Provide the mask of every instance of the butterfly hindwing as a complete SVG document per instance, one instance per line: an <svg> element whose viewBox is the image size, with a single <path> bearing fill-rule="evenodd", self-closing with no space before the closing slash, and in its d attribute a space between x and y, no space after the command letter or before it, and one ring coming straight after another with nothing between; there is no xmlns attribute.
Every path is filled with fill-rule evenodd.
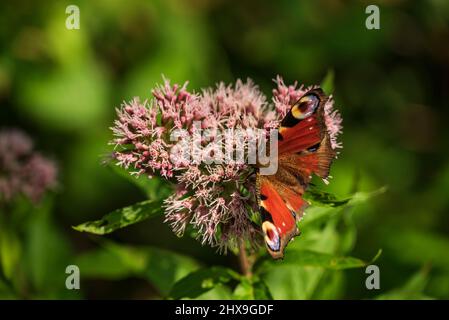
<svg viewBox="0 0 449 320"><path fill-rule="evenodd" d="M281 196L278 191L273 182L261 175L259 178L260 183L259 190L260 208L263 220L262 227L264 234L264 238L267 249L274 259L282 258L285 246L294 236L298 235L299 231L296 225L296 219L294 214L287 205L285 200Z"/></svg>

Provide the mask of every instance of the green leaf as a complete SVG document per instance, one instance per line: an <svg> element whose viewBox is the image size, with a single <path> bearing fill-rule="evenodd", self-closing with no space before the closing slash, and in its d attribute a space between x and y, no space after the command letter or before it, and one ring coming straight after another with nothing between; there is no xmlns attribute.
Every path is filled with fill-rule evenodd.
<svg viewBox="0 0 449 320"><path fill-rule="evenodd" d="M145 220L156 216L162 214L161 205L162 207L162 201L147 200L147 201L140 202L128 207L122 208L114 211L106 215L100 220L86 222L77 226L72 227L78 231L101 235L107 234L119 229Z"/></svg>
<svg viewBox="0 0 449 320"><path fill-rule="evenodd" d="M318 224L329 222L334 216L337 217L339 216L340 210L336 208L315 206L311 206L306 209L302 219L298 223L300 230L304 230L310 226L315 229Z"/></svg>
<svg viewBox="0 0 449 320"><path fill-rule="evenodd" d="M233 299L238 300L253 300L254 298L253 286L249 279L245 278L244 278L237 286L234 291L233 295Z"/></svg>
<svg viewBox="0 0 449 320"><path fill-rule="evenodd" d="M67 275L65 272L67 266L73 264L74 260L70 243L63 232L58 227L55 223L52 216L52 205L49 203L34 211L32 217L27 223L25 235L23 267L24 266L27 278L31 283L35 299L46 299L65 298L72 299L81 297L81 291L77 290L67 290L65 283Z"/></svg>
<svg viewBox="0 0 449 320"><path fill-rule="evenodd" d="M242 300L272 300L273 298L266 283L258 277L256 276L251 278L246 278L244 277L234 290L233 299Z"/></svg>
<svg viewBox="0 0 449 320"><path fill-rule="evenodd" d="M389 189L385 186L382 187L376 190L369 192L357 192L353 194L348 204L351 205L360 204L365 202L371 199L372 198L382 194L386 192Z"/></svg>
<svg viewBox="0 0 449 320"><path fill-rule="evenodd" d="M312 205L320 206L335 207L339 207L344 205L348 203L351 199L351 198L338 199L335 195L316 189L311 188L304 194L303 198L307 201Z"/></svg>
<svg viewBox="0 0 449 320"><path fill-rule="evenodd" d="M197 300L229 300L233 299L232 291L230 287L226 285L218 285L212 289L196 297Z"/></svg>
<svg viewBox="0 0 449 320"><path fill-rule="evenodd" d="M25 115L46 126L62 130L80 130L92 128L105 120L108 110L108 93L109 89L107 85L108 79L101 68L90 59L83 63L76 63L70 66L58 68L54 68L50 71L38 72L30 70L20 83L20 102L18 106ZM59 92L64 92L63 96Z"/></svg>
<svg viewBox="0 0 449 320"><path fill-rule="evenodd" d="M272 266L277 264L288 265L292 265L306 267L314 267L334 270L338 270L363 267L375 261L381 255L381 249L371 261L367 262L357 258L336 256L331 254L307 250L289 250L285 258L281 261L275 261L268 258L262 262L260 267L262 272L268 266Z"/></svg>
<svg viewBox="0 0 449 320"><path fill-rule="evenodd" d="M433 299L430 297L426 296L423 292L426 287L429 280L429 268L425 267L417 273L410 278L402 287L395 289L377 296L375 299L380 300L412 300Z"/></svg>
<svg viewBox="0 0 449 320"><path fill-rule="evenodd" d="M148 280L159 289L159 290L165 297L169 295L171 289L175 283L192 272L193 272L199 268L198 262L189 257L164 250L155 248L148 254L148 258L143 275Z"/></svg>
<svg viewBox="0 0 449 320"><path fill-rule="evenodd" d="M9 285L2 280L0 276L0 299L3 300L7 300L18 299L18 298L14 293L10 285Z"/></svg>
<svg viewBox="0 0 449 320"><path fill-rule="evenodd" d="M144 270L146 257L143 253L130 247L120 246L118 245L108 244L103 246L103 248L91 250L76 257L76 264L82 271L83 277L100 279L117 280L124 279L128 277L136 275Z"/></svg>
<svg viewBox="0 0 449 320"><path fill-rule="evenodd" d="M292 265L286 265L273 268L263 275L272 295L275 300L281 299L286 300L310 299L312 296L323 274L326 270L319 268L314 268L300 267Z"/></svg>
<svg viewBox="0 0 449 320"><path fill-rule="evenodd" d="M5 228L0 228L0 267L4 274L6 278L11 279L14 275L18 264L20 260L21 252L21 245L17 235L10 230Z"/></svg>
<svg viewBox="0 0 449 320"><path fill-rule="evenodd" d="M273 300L273 298L269 289L267 285L264 281L260 279L260 280L253 283L254 297L255 300Z"/></svg>
<svg viewBox="0 0 449 320"><path fill-rule="evenodd" d="M169 183L162 179L156 176L150 178L144 175L137 176L135 175L131 175L129 171L113 163L110 163L109 166L113 171L139 188L149 199L156 200L165 199L173 190Z"/></svg>
<svg viewBox="0 0 449 320"><path fill-rule="evenodd" d="M427 231L404 228L385 228L381 234L382 236L382 242L386 249L386 253L392 256L396 260L406 265L413 265L419 267L430 262L433 268L446 271L449 270L449 257L447 253L449 252L449 237Z"/></svg>
<svg viewBox="0 0 449 320"><path fill-rule="evenodd" d="M339 287L338 278L331 282L329 277L325 278L325 276L340 272L338 269L353 268L364 266L370 264L359 259L348 257L337 257L331 254L327 254L318 252L312 252L304 250L295 250L294 256L291 249L286 254L286 258L282 261L266 261L257 267L256 273L262 275L269 287L274 299L306 299L331 297L334 298L339 294Z"/></svg>
<svg viewBox="0 0 449 320"><path fill-rule="evenodd" d="M343 271L339 270L338 271L330 270L326 270L323 274L312 293L311 299L318 300L340 299L342 298L345 281Z"/></svg>
<svg viewBox="0 0 449 320"><path fill-rule="evenodd" d="M225 284L233 280L240 280L240 275L234 271L230 269L222 267L213 267L209 268L205 268L191 273L177 282L173 287L170 293L170 297L174 299L189 298L195 298L204 293L216 287L216 286Z"/></svg>
<svg viewBox="0 0 449 320"><path fill-rule="evenodd" d="M332 194L313 188L308 189L304 195L304 199L308 201L312 205L323 207L340 207L346 205L353 205L365 202L373 197L386 192L386 187L383 187L371 192L355 192L352 196L344 198L339 198Z"/></svg>
<svg viewBox="0 0 449 320"><path fill-rule="evenodd" d="M333 69L329 69L325 77L321 83L321 87L326 94L332 94L334 90L334 81L335 75Z"/></svg>
<svg viewBox="0 0 449 320"><path fill-rule="evenodd" d="M441 273L437 272L433 272L431 277L429 277L429 282L426 289L427 289L430 294L431 292L432 296L434 296L440 298L445 298L449 297L449 273L445 272Z"/></svg>
<svg viewBox="0 0 449 320"><path fill-rule="evenodd" d="M132 276L146 279L158 289L162 296L167 296L174 283L191 272L199 268L199 264L193 259L174 252L153 247L132 247L119 244L109 241L100 241L101 248L92 250L77 257L76 263L82 271L83 277L116 280L124 279Z"/></svg>

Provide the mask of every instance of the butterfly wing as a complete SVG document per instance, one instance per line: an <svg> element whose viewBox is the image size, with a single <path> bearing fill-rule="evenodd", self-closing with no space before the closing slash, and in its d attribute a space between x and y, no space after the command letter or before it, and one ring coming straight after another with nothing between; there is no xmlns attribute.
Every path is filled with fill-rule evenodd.
<svg viewBox="0 0 449 320"><path fill-rule="evenodd" d="M267 249L274 259L282 258L286 246L293 237L300 233L295 222L301 218L307 203L302 196L311 179L312 173L324 179L328 176L330 165L336 154L330 144L330 138L325 126L324 115L324 108L327 98L321 89L313 89L305 94L298 102L294 104L282 121L279 130L278 155L278 170L276 174L271 176L258 175L259 203L263 221L262 228Z"/></svg>
<svg viewBox="0 0 449 320"><path fill-rule="evenodd" d="M297 214L302 212L307 204L301 197L303 189L296 190L278 179L274 176L258 176L259 190L259 205L263 220L262 227L264 234L264 239L267 249L274 259L283 258L284 248L293 237L299 234L299 230L296 225L296 222L299 217Z"/></svg>
<svg viewBox="0 0 449 320"><path fill-rule="evenodd" d="M309 91L293 105L282 121L279 128L278 154L285 154L301 152L317 149L317 145L322 141L326 134L324 119L324 108L327 98L321 89L317 88Z"/></svg>

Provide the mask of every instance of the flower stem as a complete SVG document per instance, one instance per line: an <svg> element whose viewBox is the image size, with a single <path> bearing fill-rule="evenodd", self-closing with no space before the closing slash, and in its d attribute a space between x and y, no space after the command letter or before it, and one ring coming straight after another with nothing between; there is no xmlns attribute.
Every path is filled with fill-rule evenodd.
<svg viewBox="0 0 449 320"><path fill-rule="evenodd" d="M251 277L252 275L252 264L248 256L244 241L243 239L239 239L239 259L241 271L242 274L247 277Z"/></svg>

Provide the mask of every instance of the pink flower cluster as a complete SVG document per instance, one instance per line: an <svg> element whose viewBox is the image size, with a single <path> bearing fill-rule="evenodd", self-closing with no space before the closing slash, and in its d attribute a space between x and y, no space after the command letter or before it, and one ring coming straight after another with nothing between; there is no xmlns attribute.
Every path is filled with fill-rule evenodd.
<svg viewBox="0 0 449 320"><path fill-rule="evenodd" d="M14 129L4 129L0 131L0 201L9 201L21 193L36 203L40 200L45 192L56 185L57 170L54 163L33 150L33 144L30 138L21 131Z"/></svg>
<svg viewBox="0 0 449 320"><path fill-rule="evenodd" d="M254 168L246 163L230 162L223 164L187 163L170 155L174 142L170 141L170 133L175 129L181 129L190 134L196 130L194 123L200 123L202 129L214 130L239 129L264 129L277 128L280 120L294 103L307 91L300 86L286 86L279 76L276 81L277 87L273 91L273 103L268 103L265 96L251 80L244 82L238 80L234 86L221 83L214 88L203 89L200 94L187 91L187 82L183 86L171 85L169 81L164 79L164 84L152 90L153 99L142 102L137 98L117 109L118 118L112 128L115 137L111 142L115 147L114 158L118 165L130 170L131 174L152 176L157 175L176 183L176 190L165 202L165 211L166 221L177 235L182 235L191 225L201 243L217 246L224 250L235 246L239 238L249 239L251 243L258 243L261 238L259 228L251 217L259 211L256 197ZM335 131L331 135L335 138L340 129L341 120L338 114L331 111L332 102L329 102L328 115L331 127Z"/></svg>

